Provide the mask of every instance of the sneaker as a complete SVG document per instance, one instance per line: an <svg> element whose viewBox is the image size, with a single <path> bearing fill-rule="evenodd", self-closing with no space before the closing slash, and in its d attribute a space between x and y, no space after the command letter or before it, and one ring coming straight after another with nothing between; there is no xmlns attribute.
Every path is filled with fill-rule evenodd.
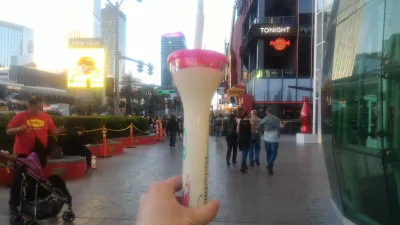
<svg viewBox="0 0 400 225"><path fill-rule="evenodd" d="M259 166L260 166L260 162L258 161L256 161L256 165Z"/></svg>
<svg viewBox="0 0 400 225"><path fill-rule="evenodd" d="M247 172L247 169L244 167L243 166L240 170L243 174Z"/></svg>
<svg viewBox="0 0 400 225"><path fill-rule="evenodd" d="M233 161L233 164L237 164L237 161Z"/></svg>
<svg viewBox="0 0 400 225"><path fill-rule="evenodd" d="M249 167L250 165L250 167L254 167L254 163L250 163Z"/></svg>
<svg viewBox="0 0 400 225"><path fill-rule="evenodd" d="M227 166L230 166L230 162L228 160L227 162Z"/></svg>
<svg viewBox="0 0 400 225"><path fill-rule="evenodd" d="M19 214L18 207L14 207L10 206L9 210L9 214L12 215L18 215Z"/></svg>
<svg viewBox="0 0 400 225"><path fill-rule="evenodd" d="M267 168L269 175L273 175L273 167L271 166L267 166Z"/></svg>

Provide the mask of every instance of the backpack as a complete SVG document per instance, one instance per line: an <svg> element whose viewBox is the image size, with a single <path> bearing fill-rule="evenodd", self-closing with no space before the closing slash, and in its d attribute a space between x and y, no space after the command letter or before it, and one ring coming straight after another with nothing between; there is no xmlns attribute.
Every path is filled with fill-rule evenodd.
<svg viewBox="0 0 400 225"><path fill-rule="evenodd" d="M237 124L235 120L230 120L228 123L228 135L230 135L231 136L236 134L236 132Z"/></svg>
<svg viewBox="0 0 400 225"><path fill-rule="evenodd" d="M221 127L222 125L222 120L220 119L216 119L215 122L215 127Z"/></svg>
<svg viewBox="0 0 400 225"><path fill-rule="evenodd" d="M251 125L249 120L243 120L243 118L240 122L239 127L239 138L242 139L250 138L251 136Z"/></svg>

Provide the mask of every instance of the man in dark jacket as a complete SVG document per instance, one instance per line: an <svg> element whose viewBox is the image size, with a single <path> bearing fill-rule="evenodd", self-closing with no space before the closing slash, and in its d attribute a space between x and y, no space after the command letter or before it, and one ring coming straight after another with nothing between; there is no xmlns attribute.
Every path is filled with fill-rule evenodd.
<svg viewBox="0 0 400 225"><path fill-rule="evenodd" d="M179 131L179 124L175 115L172 115L170 120L169 121L167 126L167 130L166 130L170 137L170 147L175 148L175 143L177 134Z"/></svg>
<svg viewBox="0 0 400 225"><path fill-rule="evenodd" d="M75 156L77 155L82 156L86 158L87 170L91 169L92 167L92 153L85 145L85 143L83 135L85 131L85 128L81 127L76 127L72 133L68 137L66 141L63 146L63 151L64 155Z"/></svg>

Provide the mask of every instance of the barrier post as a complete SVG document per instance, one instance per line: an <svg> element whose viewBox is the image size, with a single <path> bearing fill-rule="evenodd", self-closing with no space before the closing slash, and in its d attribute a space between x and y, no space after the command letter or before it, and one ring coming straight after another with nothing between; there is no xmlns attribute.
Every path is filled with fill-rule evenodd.
<svg viewBox="0 0 400 225"><path fill-rule="evenodd" d="M165 140L163 138L163 129L161 121L159 124L160 128L160 141L161 141Z"/></svg>
<svg viewBox="0 0 400 225"><path fill-rule="evenodd" d="M159 133L157 121L155 126L156 130L156 136L158 141L160 141L159 138Z"/></svg>
<svg viewBox="0 0 400 225"><path fill-rule="evenodd" d="M102 128L103 145L102 152L102 156L100 157L108 157L107 154L107 138L106 136L107 130L104 124Z"/></svg>
<svg viewBox="0 0 400 225"><path fill-rule="evenodd" d="M136 148L134 145L133 141L134 135L133 129L134 127L133 123L130 123L130 141L129 139L130 143L130 146L128 147L125 148Z"/></svg>

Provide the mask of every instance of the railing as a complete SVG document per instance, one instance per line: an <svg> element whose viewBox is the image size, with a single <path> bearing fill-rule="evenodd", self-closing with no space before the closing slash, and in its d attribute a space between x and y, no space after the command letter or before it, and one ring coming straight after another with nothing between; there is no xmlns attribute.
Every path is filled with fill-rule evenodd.
<svg viewBox="0 0 400 225"><path fill-rule="evenodd" d="M295 78L296 76L296 72L295 70L285 69L267 69L263 70L253 70L249 75L248 81L249 80L251 80L253 78L257 79L276 78Z"/></svg>
<svg viewBox="0 0 400 225"><path fill-rule="evenodd" d="M253 21L250 26L254 24L265 24L282 25L296 25L296 21L297 21L295 16L277 16L275 17L256 17Z"/></svg>

